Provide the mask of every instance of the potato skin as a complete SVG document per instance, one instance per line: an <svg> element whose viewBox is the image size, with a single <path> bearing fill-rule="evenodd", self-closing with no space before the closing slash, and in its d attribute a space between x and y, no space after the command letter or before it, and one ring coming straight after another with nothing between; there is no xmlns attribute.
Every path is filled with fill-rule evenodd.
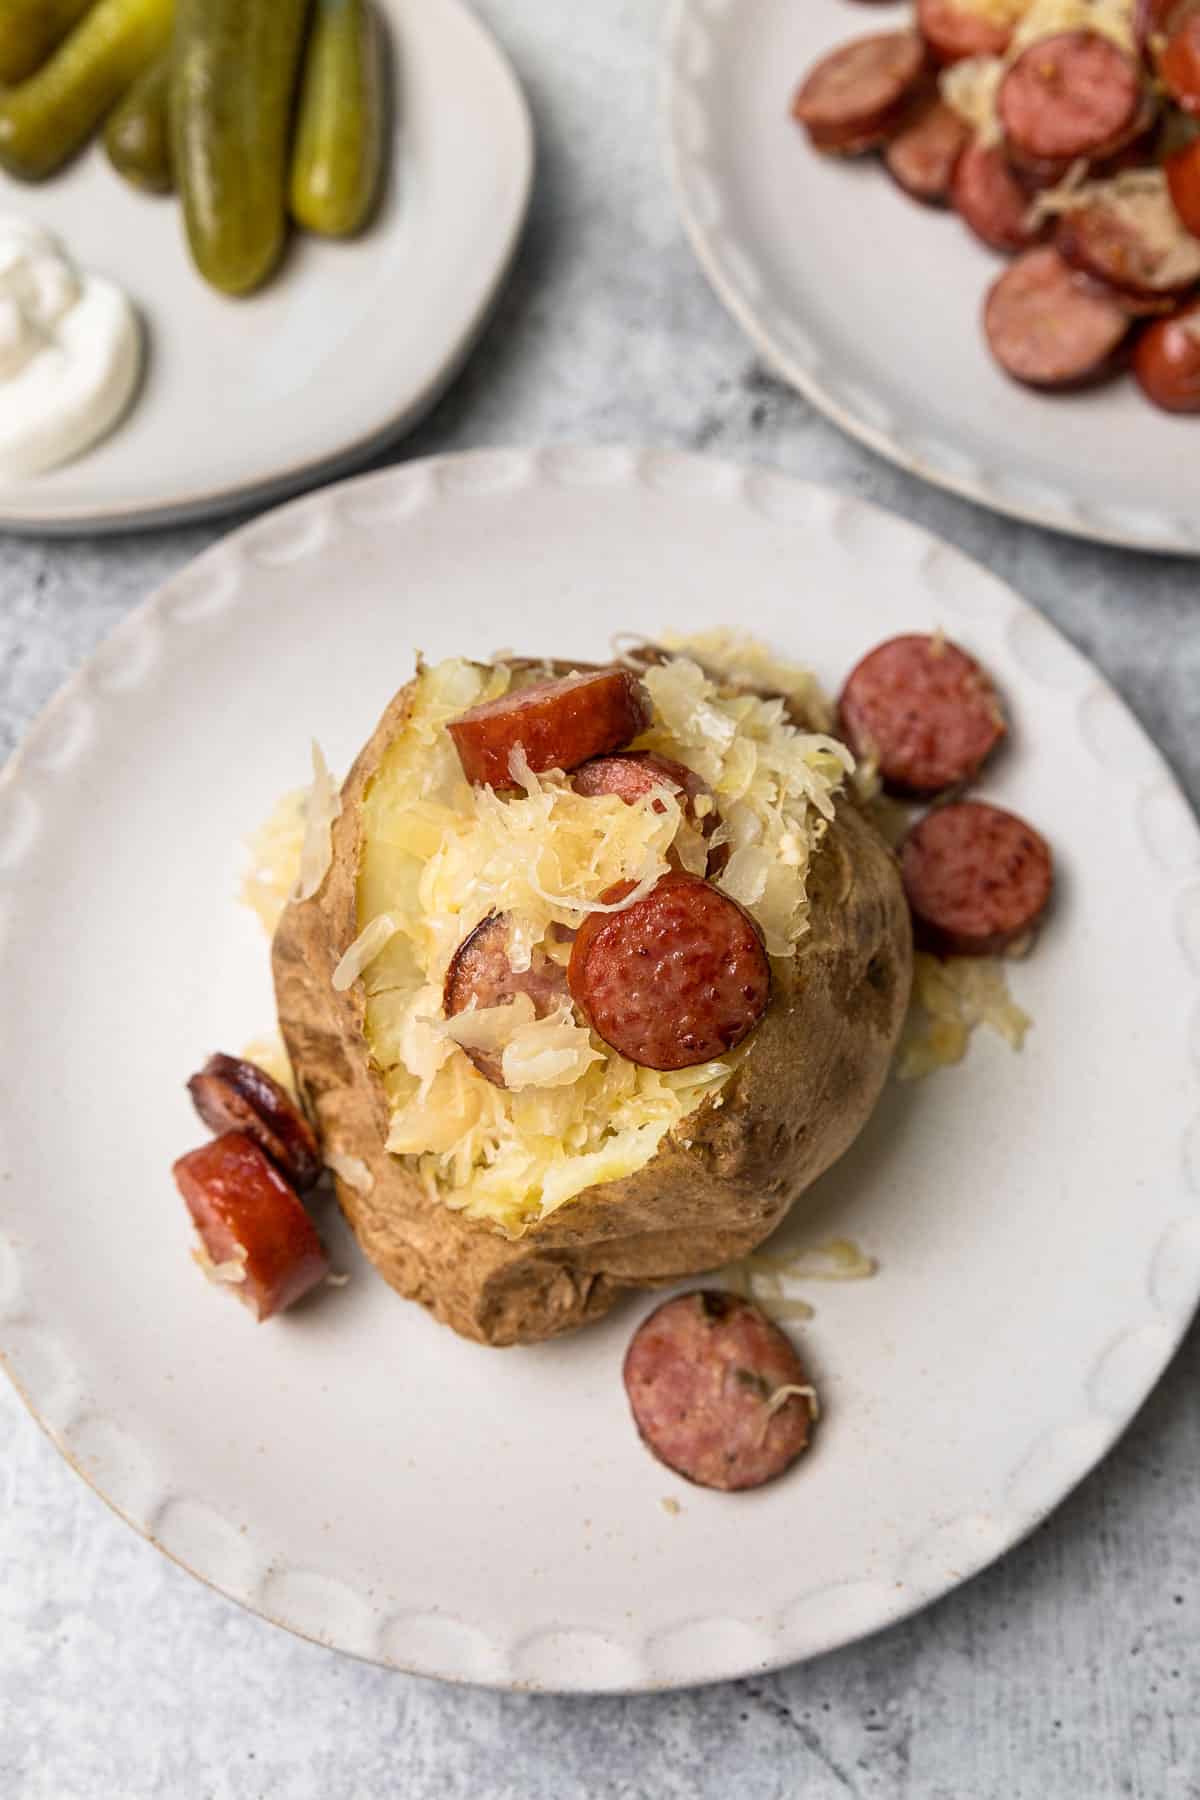
<svg viewBox="0 0 1200 1800"><path fill-rule="evenodd" d="M367 1195L337 1178L339 1203L367 1256L392 1286L468 1338L498 1347L540 1341L600 1318L628 1288L651 1288L721 1266L754 1250L855 1138L878 1100L908 1003L912 969L911 926L894 856L849 800L843 800L809 871L811 928L790 967L773 962L773 997L743 1061L722 1092L683 1119L642 1171L583 1193L515 1241L428 1198L420 1182L383 1148L389 1125L386 1095L372 1072L364 1032L361 988L338 995L329 980L341 952L356 934L356 889L363 792L411 709L411 685L396 695L345 781L341 813L333 828L333 863L315 897L286 908L274 939L273 962L280 1025L302 1094L326 1149L362 1159L375 1180Z"/></svg>

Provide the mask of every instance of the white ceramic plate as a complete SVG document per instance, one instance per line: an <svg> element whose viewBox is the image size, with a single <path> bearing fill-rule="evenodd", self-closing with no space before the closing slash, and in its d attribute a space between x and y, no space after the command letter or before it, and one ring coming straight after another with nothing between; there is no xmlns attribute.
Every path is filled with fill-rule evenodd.
<svg viewBox="0 0 1200 1800"><path fill-rule="evenodd" d="M527 208L533 169L533 133L524 97L502 52L461 0L382 0L393 61L393 142L385 196L371 229L349 244L296 237L280 274L256 296L234 301L206 286L189 262L177 200L138 195L117 177L96 145L61 178L30 188L0 174L0 211L20 212L58 233L81 264L114 277L131 293L146 323L150 357L141 397L122 427L83 458L31 481L0 484L0 528L46 533L167 523L281 495L347 467L415 423L454 375L481 327L511 258Z"/></svg>
<svg viewBox="0 0 1200 1800"><path fill-rule="evenodd" d="M1003 263L975 241L953 214L920 206L901 193L875 157L846 160L816 154L788 115L796 83L821 54L856 35L909 23L912 5L863 7L840 0L674 0L666 48L666 104L671 169L690 241L718 294L772 366L846 431L915 474L996 510L1083 536L1151 550L1200 551L1195 472L1200 426L1152 409L1129 379L1079 394L1040 396L1009 381L992 361L979 326L983 295Z"/></svg>
<svg viewBox="0 0 1200 1800"><path fill-rule="evenodd" d="M489 453L413 464L306 498L230 536L176 577L118 631L36 725L0 785L0 1346L12 1375L64 1454L134 1526L225 1594L308 1637L397 1666L458 1679L555 1689L635 1689L733 1676L834 1648L939 1596L1019 1539L1107 1450L1170 1357L1200 1290L1200 1112L1197 1105L1200 834L1154 749L1096 672L997 579L915 528L849 498L774 475L680 455L607 450ZM733 1498L689 1488L639 1447L620 1384L621 1353L648 1299L559 1344L499 1352L466 1343L390 1292L329 1222L334 1260L351 1283L263 1329L198 1277L168 1165L201 1137L182 1084L212 1048L237 1049L273 1022L265 941L235 897L244 838L307 771L310 733L344 770L420 646L430 657L516 645L581 657L603 654L612 631L730 622L750 625L834 684L862 650L899 628L944 626L993 668L1011 703L1015 739L986 788L1046 830L1059 856L1062 904L1012 987L1037 1020L1023 1055L977 1040L965 1065L914 1087L893 1086L854 1150L823 1183L829 1210L808 1238L848 1233L880 1261L875 1281L807 1289L818 1315L802 1334L828 1406L813 1453L789 1477Z"/></svg>

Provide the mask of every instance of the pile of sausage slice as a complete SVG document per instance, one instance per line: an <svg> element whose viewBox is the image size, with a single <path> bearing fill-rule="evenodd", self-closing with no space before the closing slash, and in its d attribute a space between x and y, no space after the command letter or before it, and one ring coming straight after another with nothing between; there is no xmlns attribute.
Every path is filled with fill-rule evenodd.
<svg viewBox="0 0 1200 1800"><path fill-rule="evenodd" d="M983 333L996 362L1014 379L1041 390L1068 389L1095 382L1129 365L1147 398L1165 411L1200 413L1200 0L1137 0L1134 50L1086 27L1057 32L1014 50L1011 31L950 0L917 0L914 29L876 32L841 46L818 62L796 89L791 111L816 149L845 156L877 151L902 189L926 204L950 204L984 245L1017 259L991 284L983 308ZM950 91L940 72L979 57L1002 58L995 95L995 129L977 133L943 96ZM1037 196L1069 176L1087 192L1060 211L1038 207Z"/></svg>

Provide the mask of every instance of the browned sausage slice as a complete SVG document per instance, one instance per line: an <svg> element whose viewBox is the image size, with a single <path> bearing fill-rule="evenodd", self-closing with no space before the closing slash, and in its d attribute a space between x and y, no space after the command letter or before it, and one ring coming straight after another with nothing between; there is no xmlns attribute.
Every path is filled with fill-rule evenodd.
<svg viewBox="0 0 1200 1800"><path fill-rule="evenodd" d="M493 914L483 920L460 944L451 961L444 986L444 1008L447 1018L465 1012L473 1002L478 1010L508 1004L519 993L529 996L537 1019L550 1016L568 995L566 971L539 946L534 948L530 969L518 973L512 969L509 953L509 915ZM465 1052L482 1075L497 1086L505 1087L500 1054L469 1048Z"/></svg>
<svg viewBox="0 0 1200 1800"><path fill-rule="evenodd" d="M299 1193L311 1187L322 1173L322 1161L315 1133L283 1088L257 1064L219 1053L209 1058L202 1071L188 1080L189 1091L199 1117L215 1134L240 1130L259 1144Z"/></svg>
<svg viewBox="0 0 1200 1800"><path fill-rule="evenodd" d="M995 281L984 302L984 329L991 352L1005 372L1022 383L1047 389L1082 385L1111 372L1115 355L1129 330L1129 314L1113 297L1086 283L1051 246L1029 249Z"/></svg>
<svg viewBox="0 0 1200 1800"><path fill-rule="evenodd" d="M982 802L964 801L934 809L907 835L901 850L901 870L919 944L943 955L987 955L999 952L1029 932L1039 920L1050 899L1053 885L1052 857L1047 844L1031 826L1012 813Z"/></svg>
<svg viewBox="0 0 1200 1800"><path fill-rule="evenodd" d="M766 1009L770 994L770 965L755 921L735 902L699 876L676 871L662 877L648 895L621 912L588 915L575 937L568 969L570 992L598 1036L630 1061L659 1070L679 1069L710 1061L732 1049L752 1031ZM633 884L623 882L600 897L609 905L625 897Z"/></svg>
<svg viewBox="0 0 1200 1800"><path fill-rule="evenodd" d="M899 185L913 197L927 204L943 204L949 196L956 164L971 134L967 126L957 113L943 102L934 101L920 111L916 118L894 137L888 145L885 154L887 168Z"/></svg>
<svg viewBox="0 0 1200 1800"><path fill-rule="evenodd" d="M792 102L792 117L806 129L817 148L847 151L865 149L883 140L901 120L903 107L919 87L926 69L925 45L915 31L894 31L874 34L845 44L821 59L797 89Z"/></svg>
<svg viewBox="0 0 1200 1800"><path fill-rule="evenodd" d="M974 56L1001 56L1007 51L1012 35L1012 27L995 23L948 0L917 0L917 24L934 58L941 64L949 64Z"/></svg>
<svg viewBox="0 0 1200 1800"><path fill-rule="evenodd" d="M970 781L1007 731L996 689L976 661L960 648L943 638L907 633L884 642L860 661L848 676L838 704L842 736L859 759L876 761L882 781L893 793L930 797Z"/></svg>
<svg viewBox="0 0 1200 1800"><path fill-rule="evenodd" d="M660 1461L699 1486L734 1492L758 1487L782 1474L807 1447L816 1413L815 1396L797 1352L785 1334L752 1302L719 1289L680 1295L657 1308L636 1330L624 1360L624 1383L639 1436Z"/></svg>
<svg viewBox="0 0 1200 1800"><path fill-rule="evenodd" d="M571 783L578 794L591 797L613 794L630 804L664 787L678 796L682 807L695 826L707 834L714 829L718 817L712 802L712 790L697 772L674 760L651 752L625 752L591 759L576 770ZM705 802L697 815L696 803L699 799ZM655 811L665 810L660 803L655 803Z"/></svg>
<svg viewBox="0 0 1200 1800"><path fill-rule="evenodd" d="M1016 59L1001 82L997 99L999 117L1010 143L1026 157L1062 161L1098 156L1122 137L1139 117L1142 99L1139 71L1132 58L1113 41L1088 29L1063 32L1035 42Z"/></svg>
<svg viewBox="0 0 1200 1800"><path fill-rule="evenodd" d="M1149 326L1138 340L1133 357L1133 372L1145 396L1165 411L1181 414L1200 414L1200 305Z"/></svg>
<svg viewBox="0 0 1200 1800"><path fill-rule="evenodd" d="M534 774L553 769L570 770L594 756L623 748L651 723L652 707L644 686L629 669L609 668L530 686L471 709L447 725L467 778L474 784L508 789L514 785L509 759L513 750L521 746Z"/></svg>
<svg viewBox="0 0 1200 1800"><path fill-rule="evenodd" d="M1093 200L1064 214L1057 229L1056 247L1069 264L1135 299L1159 299L1187 292L1200 278L1200 243L1193 243L1173 218L1173 208L1164 182L1161 191L1146 194L1143 207L1122 200L1117 187L1097 194Z"/></svg>
<svg viewBox="0 0 1200 1800"><path fill-rule="evenodd" d="M194 1222L211 1272L251 1309L260 1322L291 1305L325 1277L329 1266L314 1228L297 1195L251 1137L234 1130L177 1160L172 1171Z"/></svg>
<svg viewBox="0 0 1200 1800"><path fill-rule="evenodd" d="M1029 224L1030 198L1010 166L1000 145L987 146L974 137L957 160L951 186L951 201L957 211L977 237L991 248L1008 253L1026 248L1036 241L1041 229Z"/></svg>

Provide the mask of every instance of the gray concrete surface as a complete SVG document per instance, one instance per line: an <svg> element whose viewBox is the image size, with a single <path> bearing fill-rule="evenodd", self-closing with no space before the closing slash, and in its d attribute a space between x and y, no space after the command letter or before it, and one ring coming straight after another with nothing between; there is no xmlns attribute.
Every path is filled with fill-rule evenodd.
<svg viewBox="0 0 1200 1800"><path fill-rule="evenodd" d="M574 1800L578 1797L859 1800L1179 1800L1200 1794L1200 1655L1195 1624L1200 1597L1200 1339L1194 1333L1122 1445L1027 1544L924 1615L863 1645L774 1677L654 1699L540 1699L446 1688L340 1659L269 1628L189 1579L121 1525L58 1458L6 1385L0 1389L0 1794L7 1800L342 1800L393 1794L442 1800ZM401 453L413 455L483 444L634 440L695 447L784 468L869 497L939 532L1007 578L1103 667L1159 742L1194 802L1200 799L1200 588L1196 565L1096 548L1001 520L922 486L849 442L765 372L710 293L681 237L661 168L656 98L659 7L650 0L600 0L582 9L540 0L479 0L522 72L536 113L541 159L534 211L510 288L470 368ZM0 752L8 752L42 703L132 605L217 533L215 525L136 538L68 543L0 540Z"/></svg>

